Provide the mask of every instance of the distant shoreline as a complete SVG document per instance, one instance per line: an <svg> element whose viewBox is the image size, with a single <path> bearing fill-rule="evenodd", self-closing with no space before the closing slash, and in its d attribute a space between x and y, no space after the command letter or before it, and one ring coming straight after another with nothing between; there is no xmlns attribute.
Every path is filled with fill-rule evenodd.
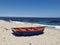
<svg viewBox="0 0 60 45"><path fill-rule="evenodd" d="M27 18L60 18L60 17L27 17L15 16L0 16L1 17L16 17Z"/></svg>

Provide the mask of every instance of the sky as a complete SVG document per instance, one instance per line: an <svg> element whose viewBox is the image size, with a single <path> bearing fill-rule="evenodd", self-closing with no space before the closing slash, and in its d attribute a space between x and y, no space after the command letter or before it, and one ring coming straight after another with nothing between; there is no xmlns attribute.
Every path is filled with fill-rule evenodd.
<svg viewBox="0 0 60 45"><path fill-rule="evenodd" d="M14 16L19 17L60 17L60 0L0 0L0 18L2 16L6 17L4 16L8 16L9 18L9 16L14 17L12 16L16 17Z"/></svg>

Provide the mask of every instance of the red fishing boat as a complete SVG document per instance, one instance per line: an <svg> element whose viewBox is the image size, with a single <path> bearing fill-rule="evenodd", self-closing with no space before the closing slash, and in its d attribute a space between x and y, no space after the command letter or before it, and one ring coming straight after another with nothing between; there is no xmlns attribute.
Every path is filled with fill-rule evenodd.
<svg viewBox="0 0 60 45"><path fill-rule="evenodd" d="M45 27L19 27L17 28L12 28L13 33L17 35L35 35L43 33Z"/></svg>

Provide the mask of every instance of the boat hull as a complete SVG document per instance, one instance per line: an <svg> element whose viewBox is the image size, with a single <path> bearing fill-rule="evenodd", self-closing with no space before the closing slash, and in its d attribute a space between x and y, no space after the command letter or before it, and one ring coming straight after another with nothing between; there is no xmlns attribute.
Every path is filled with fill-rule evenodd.
<svg viewBox="0 0 60 45"><path fill-rule="evenodd" d="M13 33L13 34L23 36L27 36L36 35L43 34L43 30L34 32L17 32L13 30L12 29Z"/></svg>

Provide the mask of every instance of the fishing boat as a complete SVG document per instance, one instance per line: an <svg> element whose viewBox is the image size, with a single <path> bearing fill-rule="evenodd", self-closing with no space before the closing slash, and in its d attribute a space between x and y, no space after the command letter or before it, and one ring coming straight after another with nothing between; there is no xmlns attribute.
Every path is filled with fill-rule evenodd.
<svg viewBox="0 0 60 45"><path fill-rule="evenodd" d="M40 26L38 27L24 27L12 28L13 33L17 35L29 35L27 36L32 35L37 35L43 33L45 27Z"/></svg>

